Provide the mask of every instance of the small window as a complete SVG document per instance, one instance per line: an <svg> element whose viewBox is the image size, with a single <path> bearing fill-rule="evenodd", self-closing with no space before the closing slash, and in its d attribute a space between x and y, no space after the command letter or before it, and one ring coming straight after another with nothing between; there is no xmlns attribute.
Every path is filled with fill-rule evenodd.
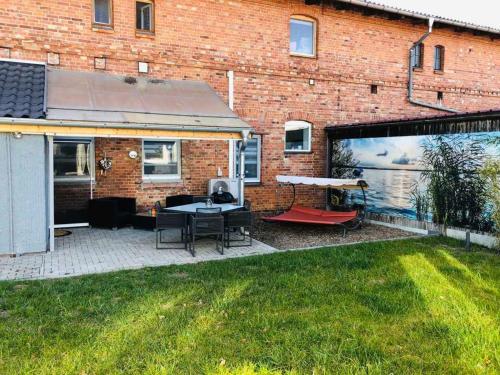
<svg viewBox="0 0 500 375"><path fill-rule="evenodd" d="M437 99L440 104L442 104L443 98L444 100L444 96L443 92L439 91L437 93Z"/></svg>
<svg viewBox="0 0 500 375"><path fill-rule="evenodd" d="M180 156L180 141L176 140L163 141L159 140L150 141L148 140L144 140L143 145L143 175L144 179L156 180L167 179L180 179L181 175Z"/></svg>
<svg viewBox="0 0 500 375"><path fill-rule="evenodd" d="M70 181L87 180L94 176L94 147L92 139L56 139L53 146L54 148L53 154L54 159L53 163L54 169L54 179L58 181Z"/></svg>
<svg viewBox="0 0 500 375"><path fill-rule="evenodd" d="M413 68L423 68L424 56L424 44L420 43L412 49L412 54L411 63Z"/></svg>
<svg viewBox="0 0 500 375"><path fill-rule="evenodd" d="M245 153L245 181L251 183L259 183L261 176L261 136L255 135L248 141ZM240 141L235 143L234 156L234 168L236 177L239 177L240 166L239 161L239 151Z"/></svg>
<svg viewBox="0 0 500 375"><path fill-rule="evenodd" d="M136 29L142 31L153 32L154 30L153 24L154 20L154 4L150 1L145 0L143 1L136 1Z"/></svg>
<svg viewBox="0 0 500 375"><path fill-rule="evenodd" d="M371 86L371 94L377 94L378 92L378 86L373 84Z"/></svg>
<svg viewBox="0 0 500 375"><path fill-rule="evenodd" d="M303 121L290 121L285 124L285 152L307 152L311 151L311 124L307 122Z"/></svg>
<svg viewBox="0 0 500 375"><path fill-rule="evenodd" d="M437 46L435 47L434 66L434 70L439 71L443 71L444 69L444 54L445 50L443 46Z"/></svg>
<svg viewBox="0 0 500 375"><path fill-rule="evenodd" d="M295 16L290 19L290 53L294 55L313 57L316 55L316 22L313 20L305 17Z"/></svg>
<svg viewBox="0 0 500 375"><path fill-rule="evenodd" d="M93 20L94 24L101 25L110 26L112 23L112 0L94 0L94 18Z"/></svg>

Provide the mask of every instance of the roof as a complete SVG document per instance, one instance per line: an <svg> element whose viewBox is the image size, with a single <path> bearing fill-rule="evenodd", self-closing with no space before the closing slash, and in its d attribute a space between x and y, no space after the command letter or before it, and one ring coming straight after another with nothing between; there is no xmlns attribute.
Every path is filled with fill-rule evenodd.
<svg viewBox="0 0 500 375"><path fill-rule="evenodd" d="M322 178L318 178L303 176L289 176L277 175L276 179L278 183L286 184L286 183L294 185L304 185L324 187L328 187L340 189L356 189L367 188L368 186L364 180L358 179L344 179Z"/></svg>
<svg viewBox="0 0 500 375"><path fill-rule="evenodd" d="M28 118L37 119L45 118L45 65L41 64L13 61L4 61L0 60L0 117Z"/></svg>
<svg viewBox="0 0 500 375"><path fill-rule="evenodd" d="M181 129L194 130L237 131L251 128L248 124L238 118L207 83L200 81L179 81L129 77L96 72L77 72L57 70L48 70L48 79L47 119L51 120L97 122L102 124L124 124L131 127L139 126L157 129Z"/></svg>
<svg viewBox="0 0 500 375"><path fill-rule="evenodd" d="M334 138L350 138L379 137L417 135L448 134L466 132L475 132L500 131L500 108L484 111L466 112L433 116L410 117L390 120L375 121L354 123L347 123L336 125L330 125L325 128L325 131Z"/></svg>
<svg viewBox="0 0 500 375"><path fill-rule="evenodd" d="M383 13L418 19L425 19L434 18L436 26L439 24L472 30L493 35L500 35L500 29L491 27L478 25L467 22L420 12L408 10L392 6L381 4L377 2L364 0L331 0L332 6L355 9L358 8L369 10L375 13ZM319 5L323 3L323 0L305 0L305 3L309 5ZM492 11L495 10L493 5Z"/></svg>

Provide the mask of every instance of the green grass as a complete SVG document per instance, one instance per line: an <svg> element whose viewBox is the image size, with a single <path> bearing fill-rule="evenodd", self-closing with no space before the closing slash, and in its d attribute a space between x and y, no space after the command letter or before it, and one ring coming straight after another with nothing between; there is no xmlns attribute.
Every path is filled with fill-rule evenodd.
<svg viewBox="0 0 500 375"><path fill-rule="evenodd" d="M437 238L425 238L347 246L189 265L130 271L60 280L0 283L0 374L89 374L120 373L172 374L335 373L498 373L500 369L500 256L477 249L471 254L461 250L458 242Z"/></svg>

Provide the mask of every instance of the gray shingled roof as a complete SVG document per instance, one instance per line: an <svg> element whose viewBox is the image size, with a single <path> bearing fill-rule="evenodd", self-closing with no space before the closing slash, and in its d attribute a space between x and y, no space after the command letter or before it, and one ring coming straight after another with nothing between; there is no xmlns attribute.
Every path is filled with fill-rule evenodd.
<svg viewBox="0 0 500 375"><path fill-rule="evenodd" d="M27 118L32 118L36 119L45 118L44 108L45 94L45 65L30 63L11 61L0 61L0 117Z"/></svg>

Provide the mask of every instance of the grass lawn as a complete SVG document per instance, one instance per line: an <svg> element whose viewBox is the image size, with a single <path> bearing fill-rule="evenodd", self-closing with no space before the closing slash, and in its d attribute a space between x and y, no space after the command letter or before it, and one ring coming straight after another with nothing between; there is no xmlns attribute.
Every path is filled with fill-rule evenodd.
<svg viewBox="0 0 500 375"><path fill-rule="evenodd" d="M500 373L500 256L481 251L467 253L458 248L459 242L437 238L422 238L277 254L183 266L175 266L48 281L0 283L0 374L81 374L128 373L164 374L316 373Z"/></svg>

